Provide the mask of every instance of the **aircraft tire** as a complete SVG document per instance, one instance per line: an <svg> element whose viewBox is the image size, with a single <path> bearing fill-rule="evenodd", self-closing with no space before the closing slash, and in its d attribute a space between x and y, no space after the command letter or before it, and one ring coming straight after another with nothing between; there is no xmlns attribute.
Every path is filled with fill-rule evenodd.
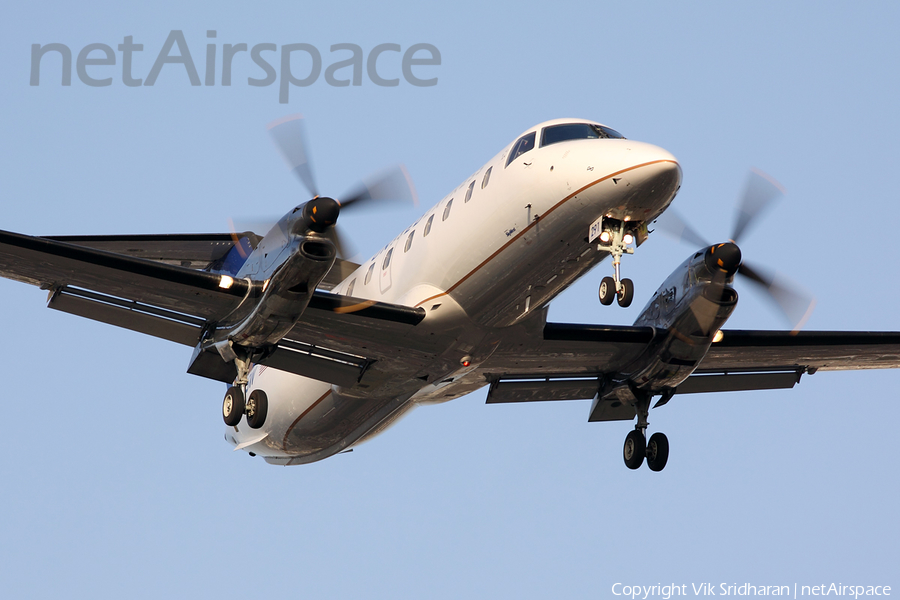
<svg viewBox="0 0 900 600"><path fill-rule="evenodd" d="M644 436L639 430L632 430L626 437L623 452L623 456L626 466L630 469L635 470L639 468L644 461L646 450L646 441Z"/></svg>
<svg viewBox="0 0 900 600"><path fill-rule="evenodd" d="M222 412L224 421L227 426L235 426L239 424L245 409L245 402L243 390L238 386L229 387L223 400L223 405Z"/></svg>
<svg viewBox="0 0 900 600"><path fill-rule="evenodd" d="M604 277L601 281L599 288L599 299L602 305L610 305L616 296L616 289L615 280L611 277Z"/></svg>
<svg viewBox="0 0 900 600"><path fill-rule="evenodd" d="M656 432L650 438L647 444L646 453L648 467L653 471L658 472L663 470L667 463L669 451L669 445L666 435L660 432Z"/></svg>
<svg viewBox="0 0 900 600"><path fill-rule="evenodd" d="M617 296L618 304L622 307L626 307L630 306L633 300L634 292L634 285L632 280L626 278L621 280L621 287Z"/></svg>
<svg viewBox="0 0 900 600"><path fill-rule="evenodd" d="M267 411L268 405L267 396L264 391L258 389L251 392L248 401L248 425L253 429L259 429L264 425L267 415Z"/></svg>

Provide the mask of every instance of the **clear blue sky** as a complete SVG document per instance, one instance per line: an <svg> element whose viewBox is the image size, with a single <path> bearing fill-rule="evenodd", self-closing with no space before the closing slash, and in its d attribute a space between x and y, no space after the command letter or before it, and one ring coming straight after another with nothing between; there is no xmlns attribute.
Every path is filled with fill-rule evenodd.
<svg viewBox="0 0 900 600"><path fill-rule="evenodd" d="M265 134L265 123L290 113L305 113L320 188L337 195L365 175L394 162L406 163L423 201L419 207L344 218L342 224L364 254L375 251L527 127L553 117L585 117L670 150L683 164L684 184L675 206L711 238L726 238L747 170L757 166L779 180L789 193L742 242L745 257L780 270L819 299L807 329L899 330L896 229L900 216L897 182L899 11L895 3L460 3L429 4L385 2L156 3L131 9L120 3L21 3L4 7L0 28L0 228L33 234L225 232L229 217L248 220L276 217L306 198ZM221 385L185 374L189 353L185 348L47 310L44 291L2 280L4 449L0 457L0 587L7 598L295 597L300 598L603 598L614 583L890 584L900 591L897 440L899 372L818 373L793 390L679 397L650 415L651 428L667 432L672 447L669 465L661 474L624 468L620 451L629 423L587 424L588 403L485 407L484 392L416 412L358 451L305 467L277 468L236 452L222 439ZM113 76L110 87L92 88L78 80L63 88L58 67L47 61L40 86L29 86L31 44L62 43L76 54L89 43L117 46L129 35L145 49L134 57L133 77L146 77L170 30L182 30L202 78L207 30L217 30L216 44L311 43L332 63L331 44L434 44L443 62L421 72L439 77L434 87L327 86L323 78L278 103L278 85L251 87L245 81L262 73L236 61L232 86L192 87L183 68L169 64L152 87L127 87L121 79L121 52L114 67L88 66L93 77ZM630 324L659 282L693 250L655 235L622 266L637 285L635 304L628 310L598 305L595 287L610 265L600 267L555 301L550 319ZM740 287L741 301L730 327L779 329L785 325L756 292ZM399 58L384 63L384 76L400 76Z"/></svg>

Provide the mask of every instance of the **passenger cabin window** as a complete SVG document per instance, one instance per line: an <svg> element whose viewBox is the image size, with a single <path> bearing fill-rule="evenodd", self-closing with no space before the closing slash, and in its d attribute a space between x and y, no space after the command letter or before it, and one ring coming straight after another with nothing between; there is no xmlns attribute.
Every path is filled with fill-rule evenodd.
<svg viewBox="0 0 900 600"><path fill-rule="evenodd" d="M434 214L432 214L427 221L424 229L423 236L424 237L428 235L430 233L434 217Z"/></svg>
<svg viewBox="0 0 900 600"><path fill-rule="evenodd" d="M390 265L391 258L392 256L393 248L391 248L387 253L383 262L383 270L386 270Z"/></svg>
<svg viewBox="0 0 900 600"><path fill-rule="evenodd" d="M471 198L473 191L475 183L474 179L469 185L466 194L464 202L468 202Z"/></svg>
<svg viewBox="0 0 900 600"><path fill-rule="evenodd" d="M587 123L573 123L548 126L543 129L541 137L541 147L565 141L584 139L624 139L624 137L616 131L604 126Z"/></svg>
<svg viewBox="0 0 900 600"><path fill-rule="evenodd" d="M364 285L368 285L372 277L374 270L375 265L376 264L372 263L367 271L364 281Z"/></svg>
<svg viewBox="0 0 900 600"><path fill-rule="evenodd" d="M514 160L523 154L529 151L535 147L536 132L532 132L520 138L513 146L510 152L506 165L507 167Z"/></svg>
<svg viewBox="0 0 900 600"><path fill-rule="evenodd" d="M444 209L442 217L442 221L446 221L450 213L451 208L453 200L452 197L448 202Z"/></svg>
<svg viewBox="0 0 900 600"><path fill-rule="evenodd" d="M345 293L348 296L352 296L356 281L356 277L349 284Z"/></svg>
<svg viewBox="0 0 900 600"><path fill-rule="evenodd" d="M490 177L492 169L492 167L490 167L486 172L483 179L481 186L482 189L486 188L489 182Z"/></svg>
<svg viewBox="0 0 900 600"><path fill-rule="evenodd" d="M404 252L408 252L412 245L413 240L415 232L415 230L413 230L409 235L406 241L404 249Z"/></svg>

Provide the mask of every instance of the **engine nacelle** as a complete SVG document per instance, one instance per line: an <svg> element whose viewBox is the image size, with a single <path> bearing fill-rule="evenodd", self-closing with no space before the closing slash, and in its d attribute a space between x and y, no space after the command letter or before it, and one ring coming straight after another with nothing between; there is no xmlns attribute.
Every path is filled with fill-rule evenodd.
<svg viewBox="0 0 900 600"><path fill-rule="evenodd" d="M737 304L738 294L731 286L735 274L740 266L740 251L734 243L714 245L696 253L676 269L659 288L633 325L650 326L666 334L656 336L643 354L606 385L600 396L631 394L636 390L656 394L671 391L691 375L705 356L716 334L733 312Z"/></svg>
<svg viewBox="0 0 900 600"><path fill-rule="evenodd" d="M250 365L261 357L266 356L293 327L305 311L317 287L333 266L336 256L335 244L327 236L328 229L333 226L340 205L331 198L317 198L295 208L276 223L233 275L223 273L223 285L233 278L251 280L253 293L248 295L240 306L210 329L195 350L187 372L228 382L245 380Z"/></svg>
<svg viewBox="0 0 900 600"><path fill-rule="evenodd" d="M274 345L287 334L305 311L316 288L332 267L336 255L334 246L329 239L318 237L298 237L291 242L287 257L269 278L263 284L262 295L251 312L237 324L217 331L216 339L226 338L236 345L244 347L257 348Z"/></svg>

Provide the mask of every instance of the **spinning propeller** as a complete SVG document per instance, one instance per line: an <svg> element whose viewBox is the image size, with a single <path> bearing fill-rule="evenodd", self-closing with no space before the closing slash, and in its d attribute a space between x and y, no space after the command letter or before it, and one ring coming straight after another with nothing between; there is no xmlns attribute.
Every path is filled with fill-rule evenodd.
<svg viewBox="0 0 900 600"><path fill-rule="evenodd" d="M406 169L401 165L390 168L369 179L364 180L339 199L320 195L312 170L302 115L292 115L270 123L267 127L275 143L293 172L313 198L298 208L304 212L295 226L295 233L304 233L296 229L315 231L330 238L334 244L339 255L346 258L350 252L347 242L339 235L334 226L341 211L351 208L355 209L370 203L388 201L411 201L417 204L417 193Z"/></svg>
<svg viewBox="0 0 900 600"><path fill-rule="evenodd" d="M742 259L738 241L763 212L785 191L773 178L757 170L752 170L737 212L734 228L729 242L712 245L679 215L670 208L656 221L662 231L694 246L708 247L706 258L707 265L712 272L721 274L723 285L725 278L735 274L740 275L766 292L766 296L775 303L791 324L794 331L798 331L809 317L815 305L815 300L794 287L779 283L774 275L756 265L752 267Z"/></svg>

